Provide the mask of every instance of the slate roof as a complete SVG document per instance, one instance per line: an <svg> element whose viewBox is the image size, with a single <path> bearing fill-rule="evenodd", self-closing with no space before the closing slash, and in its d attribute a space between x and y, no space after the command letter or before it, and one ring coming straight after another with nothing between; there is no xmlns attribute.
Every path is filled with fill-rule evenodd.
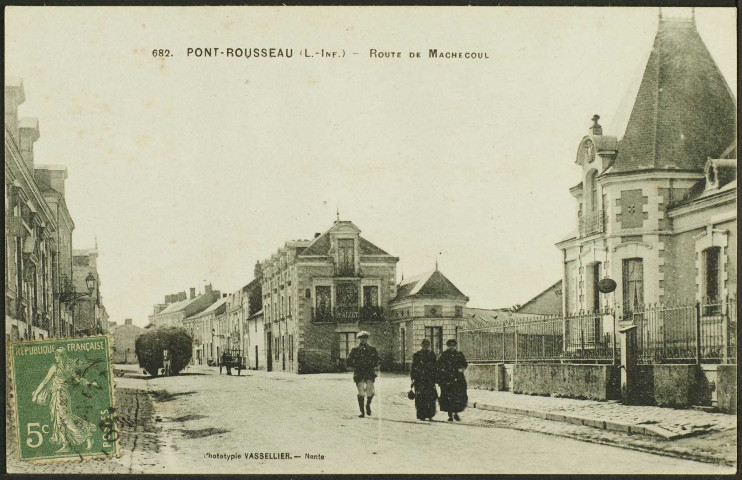
<svg viewBox="0 0 742 480"><path fill-rule="evenodd" d="M210 313L215 312L217 315L226 312L226 303L228 299L223 297L213 303L208 307L202 311L185 318L187 320L192 318L204 316ZM223 306L225 308L219 308Z"/></svg>
<svg viewBox="0 0 742 480"><path fill-rule="evenodd" d="M337 223L329 229L313 240L304 250L299 253L301 255L329 255L331 244L329 235ZM389 255L387 252L360 236L359 237L359 246L360 254L365 255Z"/></svg>
<svg viewBox="0 0 742 480"><path fill-rule="evenodd" d="M619 144L617 157L610 173L656 168L702 171L707 158L719 158L736 137L736 104L733 94L698 33L692 19L661 19L652 51L649 57L625 133Z"/></svg>
<svg viewBox="0 0 742 480"><path fill-rule="evenodd" d="M411 297L458 297L468 301L468 297L461 292L457 287L438 270L434 270L402 281L398 287L396 297L391 301L396 302Z"/></svg>
<svg viewBox="0 0 742 480"><path fill-rule="evenodd" d="M172 303L168 305L165 309L158 313L159 315L176 312L183 309L188 305L196 299L188 299Z"/></svg>

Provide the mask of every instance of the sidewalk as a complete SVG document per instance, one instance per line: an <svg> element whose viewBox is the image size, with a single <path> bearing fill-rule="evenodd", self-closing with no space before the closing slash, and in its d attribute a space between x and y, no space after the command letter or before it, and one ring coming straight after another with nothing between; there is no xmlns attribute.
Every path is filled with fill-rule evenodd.
<svg viewBox="0 0 742 480"><path fill-rule="evenodd" d="M659 436L671 440L713 431L736 430L737 417L733 415L708 412L696 409L676 409L651 406L627 406L615 401L600 402L596 401L525 395L518 395L508 392L469 389L470 407L516 414L521 414L551 420L631 433Z"/></svg>
<svg viewBox="0 0 742 480"><path fill-rule="evenodd" d="M627 440L621 446L668 455L736 466L736 439L737 417L733 415L707 412L699 409L677 409L648 406L627 406L615 401L602 402L586 400L515 394L508 392L468 389L469 407L480 410L519 415L597 429L592 439L603 440L612 443L621 437ZM618 437L612 434L623 434Z"/></svg>

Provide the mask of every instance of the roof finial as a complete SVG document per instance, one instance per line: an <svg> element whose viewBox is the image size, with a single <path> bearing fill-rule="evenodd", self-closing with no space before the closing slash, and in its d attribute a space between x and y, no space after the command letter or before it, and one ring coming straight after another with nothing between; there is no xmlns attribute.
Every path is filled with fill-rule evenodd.
<svg viewBox="0 0 742 480"><path fill-rule="evenodd" d="M98 248L97 237L97 233L94 232L94 241L95 249L97 252Z"/></svg>
<svg viewBox="0 0 742 480"><path fill-rule="evenodd" d="M436 255L435 264L435 271L438 271L438 255Z"/></svg>
<svg viewBox="0 0 742 480"><path fill-rule="evenodd" d="M339 214L339 207L336 207L336 223L339 223L340 219Z"/></svg>
<svg viewBox="0 0 742 480"><path fill-rule="evenodd" d="M593 123L591 127L590 126L590 131L592 135L598 136L602 135L602 128L600 124L598 122L600 118L600 116L596 114L591 118L591 119Z"/></svg>

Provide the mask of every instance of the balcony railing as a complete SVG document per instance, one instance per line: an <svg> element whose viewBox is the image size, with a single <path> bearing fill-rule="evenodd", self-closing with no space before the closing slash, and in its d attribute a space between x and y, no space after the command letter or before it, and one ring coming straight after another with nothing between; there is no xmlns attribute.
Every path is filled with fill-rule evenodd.
<svg viewBox="0 0 742 480"><path fill-rule="evenodd" d="M596 233L600 233L604 232L604 216L602 211L596 211L579 217L579 232L581 237L589 236Z"/></svg>
<svg viewBox="0 0 742 480"><path fill-rule="evenodd" d="M360 311L360 318L362 322L381 322L384 318L384 311L382 307L376 306L363 306Z"/></svg>
<svg viewBox="0 0 742 480"><path fill-rule="evenodd" d="M345 306L339 306L329 309L318 309L313 307L311 310L311 321L314 323L327 323L334 322L342 323L359 322L381 322L384 318L384 308L376 306L353 307Z"/></svg>

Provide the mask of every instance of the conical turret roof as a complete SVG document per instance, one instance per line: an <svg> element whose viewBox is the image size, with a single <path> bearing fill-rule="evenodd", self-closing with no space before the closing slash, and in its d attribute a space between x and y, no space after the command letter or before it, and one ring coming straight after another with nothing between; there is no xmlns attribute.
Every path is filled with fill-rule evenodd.
<svg viewBox="0 0 742 480"><path fill-rule="evenodd" d="M736 104L733 94L698 33L693 18L661 18L651 54L649 58L624 136L619 144L617 157L612 172L661 168L702 171L708 157L716 158L736 139Z"/></svg>

